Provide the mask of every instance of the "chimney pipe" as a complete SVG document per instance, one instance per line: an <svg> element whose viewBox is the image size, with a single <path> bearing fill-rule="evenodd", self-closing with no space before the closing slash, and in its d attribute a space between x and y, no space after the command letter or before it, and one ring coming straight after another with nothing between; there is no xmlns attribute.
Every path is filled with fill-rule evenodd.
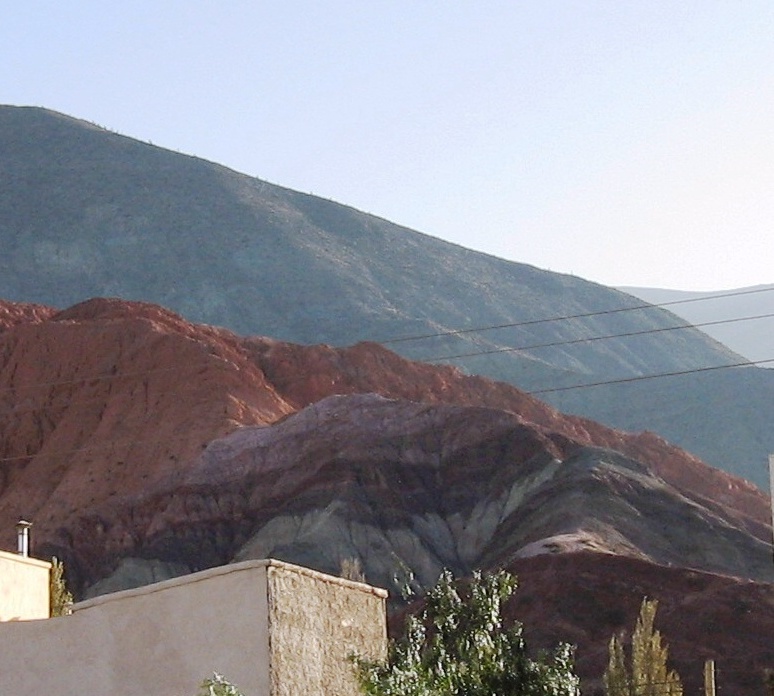
<svg viewBox="0 0 774 696"><path fill-rule="evenodd" d="M17 551L20 556L27 557L29 554L29 530L33 523L20 519L16 526L17 534Z"/></svg>

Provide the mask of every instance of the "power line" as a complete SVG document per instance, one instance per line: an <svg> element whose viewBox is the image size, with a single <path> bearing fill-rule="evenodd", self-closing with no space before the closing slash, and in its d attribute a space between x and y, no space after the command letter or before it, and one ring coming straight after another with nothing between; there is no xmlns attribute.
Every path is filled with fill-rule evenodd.
<svg viewBox="0 0 774 696"><path fill-rule="evenodd" d="M585 343L608 339L632 337L671 331L691 329L701 327L719 325L774 317L774 313L705 322L693 324L665 327L607 335L596 336L515 347L510 347L458 354L426 359L430 361L439 360L448 360L494 354L532 350L541 348L554 347Z"/></svg>
<svg viewBox="0 0 774 696"><path fill-rule="evenodd" d="M527 393L533 395L610 385L627 383L647 380L666 377L672 377L742 367L756 367L754 365L774 363L774 359L759 360L754 364L749 361L745 362L697 368L686 370L669 372L607 380L591 383L586 383L569 386L565 386L528 391Z"/></svg>
<svg viewBox="0 0 774 696"><path fill-rule="evenodd" d="M534 319L502 324L450 330L427 334L401 337L377 341L386 344L423 340L432 338L482 332L493 330L518 327L606 315L656 308L662 308L682 304L699 302L725 298L770 292L774 291L774 286L768 287L713 295L665 302L656 304L647 303L626 307L540 319Z"/></svg>
<svg viewBox="0 0 774 696"><path fill-rule="evenodd" d="M774 359L760 360L755 363L747 362L734 363L675 371L611 379L602 381L535 390L526 390L513 384L509 384L514 388L531 395L537 395L541 394L632 382L697 373L742 367L753 367L757 365L774 363ZM32 407L21 409L12 408L0 409L0 415L7 415L11 414L15 416L38 412L42 407ZM68 401L67 407L100 403L104 403L105 399L100 397L92 397L87 399L72 399ZM284 386L309 379L309 375L299 375L290 380L284 380L280 383ZM154 391L155 396L183 394L181 390ZM129 376L136 376L148 373L125 373ZM43 383L24 386L33 387L49 384L50 383ZM267 378L268 385L276 385L271 380ZM93 378L85 378L84 381L97 381ZM283 398L280 392L278 397ZM119 372L115 377L121 376Z"/></svg>
<svg viewBox="0 0 774 696"><path fill-rule="evenodd" d="M530 350L539 348L563 346L615 338L632 337L677 330L692 328L691 326L682 325L625 333L591 337L524 346L488 350L450 356L424 358L424 362L458 359L459 358ZM605 380L597 382L541 389L525 392L533 395L630 382L738 367L762 365L772 363L774 359L769 359L690 369L680 371L660 373ZM119 372L107 374L86 376L78 379L62 380L32 383L0 388L0 392L17 392L44 387L80 384L137 377L145 377L156 374L188 371L189 367L170 367L131 372ZM762 315L722 320L705 323L715 325L773 317L773 313ZM39 408L13 409L0 410L0 415L11 413L18 415L37 412ZM68 406L99 402L103 401L98 398L69 400ZM294 379L282 381L284 385L305 380L309 377L300 375ZM253 363L254 367L271 383L271 379L263 370L259 364ZM173 391L155 392L156 395L180 393L178 389ZM217 367L225 367L219 363Z"/></svg>
<svg viewBox="0 0 774 696"><path fill-rule="evenodd" d="M646 375L642 375L527 391L526 393L535 395L641 381L666 377L672 377L731 368L773 363L774 360L762 360L754 362L736 363ZM691 325L680 325L625 333L591 337L523 346L488 350L435 358L424 358L427 362L456 359L464 357L530 350L541 348L576 344L609 339L647 335L653 333L693 328ZM132 372L116 372L108 374L86 376L76 379L31 383L2 388L0 392L9 392L42 387L49 387L136 377L146 377L153 374L177 372L187 370L181 367L151 369ZM717 325L773 317L774 313L748 317L741 317L702 323L696 326ZM736 293L731 293L674 302L698 301L770 291L774 288L767 288ZM5 412L17 415L37 412L40 408L30 408L23 410L9 409ZM101 402L102 399L71 400L67 406ZM630 311L630 308L589 313L584 316L590 316L621 311ZM299 376L297 380L285 380L284 384L306 380L307 376ZM269 376L265 374L258 363L253 365L270 381ZM559 318L543 320L536 320L526 323L538 323L538 321L558 321ZM13 460L29 458L25 457L14 457ZM163 394L180 393L177 390ZM652 307L656 305L644 305L644 307ZM569 320L574 316L563 317ZM11 461L7 458L0 461Z"/></svg>

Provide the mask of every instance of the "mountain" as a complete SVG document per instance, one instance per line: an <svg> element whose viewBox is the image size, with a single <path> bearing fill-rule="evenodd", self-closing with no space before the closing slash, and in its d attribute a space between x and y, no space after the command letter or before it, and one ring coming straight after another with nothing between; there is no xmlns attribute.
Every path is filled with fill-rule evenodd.
<svg viewBox="0 0 774 696"><path fill-rule="evenodd" d="M431 587L444 567L464 577L479 567L495 568L515 558L563 550L588 549L770 581L774 580L767 534L765 500L742 488L726 500L716 491L730 482L722 476L712 478L701 492L661 478L665 463L651 466L591 442L609 443L612 434L604 430L569 438L562 418L547 432L512 412L495 409L390 399L374 394L330 396L269 427L246 427L215 441L177 477L156 491L146 490L141 500L115 499L91 512L104 526L103 541L133 559L149 558L193 568L207 560L203 548L213 553L208 564L272 557L337 573L343 558L358 557L371 581L398 594L402 570L413 575L419 588ZM658 441L649 443L675 467L684 464L685 455ZM643 460L650 459L646 443L620 436L620 449L640 452ZM107 584L126 582L121 565ZM694 471L708 476L708 468L692 461Z"/></svg>
<svg viewBox="0 0 774 696"><path fill-rule="evenodd" d="M761 285L736 289L723 292L697 292L650 288L621 288L621 290L653 304L668 304L670 310L692 324L697 325L703 324L702 329L709 335L751 361L770 361L774 359L774 319L771 315L774 311L774 285ZM738 320L749 317L762 317L743 321Z"/></svg>
<svg viewBox="0 0 774 696"><path fill-rule="evenodd" d="M455 368L409 361L373 342L342 348L297 345L191 323L157 305L93 299L62 311L0 302L0 317L13 317L0 332L0 524L3 547L11 547L14 523L20 514L34 521L33 552L64 558L71 584L80 596L120 589L236 560L272 556L336 573L343 559L360 559L368 580L393 590L408 580L420 591L432 584L443 566L465 576L474 568L510 567L522 580L512 611L532 627L531 644L541 647L555 643L553 635L577 642L580 672L589 683L599 676L609 635L631 625L637 604L646 593L674 610L669 634L686 664L696 664L696 655L719 650L723 668L748 658L770 659L756 632L774 624L774 601L766 599L751 616L747 608L773 595L768 498L749 483L721 472L651 433L627 434L579 417L566 415L510 385L464 374ZM736 677L725 682L735 694L755 693ZM724 620L722 637L700 628L716 618Z"/></svg>
<svg viewBox="0 0 774 696"><path fill-rule="evenodd" d="M757 408L774 398L774 373L750 367L726 373L720 382L715 373L696 373L679 385L662 380L631 381L652 375L701 370L745 361L668 311L652 308L633 310L643 303L632 296L570 276L556 274L467 250L338 204L276 186L205 161L158 148L45 109L0 106L0 296L12 301L63 307L100 295L159 303L194 321L223 326L244 335L270 335L282 341L340 346L376 340L412 359L452 363L470 374L483 374L539 393L559 408L630 430L653 430L687 447L711 463L766 486L765 457L774 447L774 416L769 408ZM567 388L622 379L621 385L576 389Z"/></svg>

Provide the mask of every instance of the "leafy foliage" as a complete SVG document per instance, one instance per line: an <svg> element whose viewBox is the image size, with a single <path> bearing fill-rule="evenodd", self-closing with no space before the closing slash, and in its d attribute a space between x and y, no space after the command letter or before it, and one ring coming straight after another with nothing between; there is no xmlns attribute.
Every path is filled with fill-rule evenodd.
<svg viewBox="0 0 774 696"><path fill-rule="evenodd" d="M244 696L241 692L222 675L213 671L213 676L204 680L200 686L200 690L198 696Z"/></svg>
<svg viewBox="0 0 774 696"><path fill-rule="evenodd" d="M64 576L64 564L55 557L52 557L50 576L49 590L50 604L50 616L55 617L68 615L72 613L73 595L67 588Z"/></svg>
<svg viewBox="0 0 774 696"><path fill-rule="evenodd" d="M616 635L612 636L609 645L609 664L604 676L605 693L609 696L682 696L683 688L678 673L667 668L668 649L662 642L660 631L654 630L654 622L658 604L657 600L649 600L645 598L642 603L639 615L632 638L631 657L631 667L627 668L622 638Z"/></svg>
<svg viewBox="0 0 774 696"><path fill-rule="evenodd" d="M445 571L427 596L425 606L420 615L408 617L404 637L391 644L388 659L385 663L356 659L362 691L370 696L578 696L578 680L573 671L573 648L565 643L558 646L551 656L541 655L536 661L528 657L520 623L514 623L509 629L503 626L502 608L517 586L516 577L502 571L490 574L475 573L465 594L460 594L450 572Z"/></svg>

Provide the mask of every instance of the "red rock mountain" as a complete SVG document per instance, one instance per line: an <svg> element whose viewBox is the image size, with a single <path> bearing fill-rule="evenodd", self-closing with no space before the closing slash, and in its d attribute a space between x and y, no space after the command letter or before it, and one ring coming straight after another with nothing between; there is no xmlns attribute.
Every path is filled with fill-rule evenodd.
<svg viewBox="0 0 774 696"><path fill-rule="evenodd" d="M103 592L237 559L271 555L335 572L343 558L360 558L369 581L392 588L408 580L427 587L444 565L463 575L475 567L513 567L522 577L522 617L543 628L535 633L537 645L561 633L579 644L579 662L590 680L599 671L606 641L612 632L631 625L643 593L675 602L679 593L692 592L691 578L726 578L741 601L751 592L768 598L757 614L741 623L750 636L727 635L739 660L774 616L771 588L772 574L768 499L752 485L711 468L655 435L622 433L581 418L568 417L511 386L464 374L451 367L412 363L373 343L343 349L288 344L265 338L243 338L222 329L192 324L155 305L96 299L61 312L35 306L0 304L0 522L5 547L12 548L12 526L20 514L33 520L36 552L64 557L77 591ZM595 598L588 611L564 612L574 581ZM694 624L674 630L680 646L694 639L709 650L707 638ZM693 612L713 610L697 592ZM759 662L773 657L759 652Z"/></svg>

